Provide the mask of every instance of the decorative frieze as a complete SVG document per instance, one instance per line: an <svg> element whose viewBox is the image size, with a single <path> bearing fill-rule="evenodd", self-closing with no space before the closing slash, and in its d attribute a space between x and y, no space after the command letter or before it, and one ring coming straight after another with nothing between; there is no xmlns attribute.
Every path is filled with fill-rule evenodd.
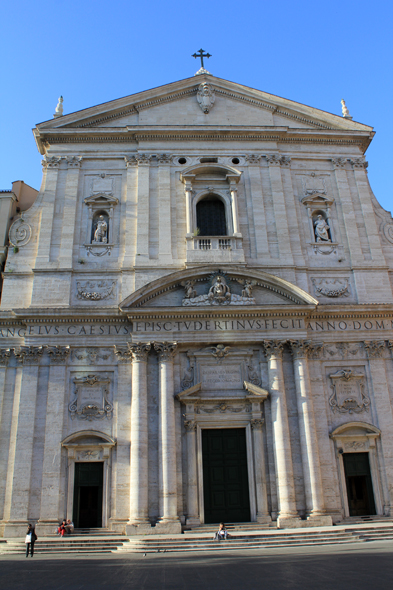
<svg viewBox="0 0 393 590"><path fill-rule="evenodd" d="M74 398L69 405L69 411L72 419L76 418L89 421L102 419L105 417L108 419L112 418L113 406L110 400L110 380L108 377L95 374L73 378L74 388Z"/></svg>
<svg viewBox="0 0 393 590"><path fill-rule="evenodd" d="M115 280L109 280L101 279L99 280L77 281L76 285L77 291L77 298L79 299L91 301L98 301L106 299L114 300L117 281Z"/></svg>
<svg viewBox="0 0 393 590"><path fill-rule="evenodd" d="M107 360L111 358L112 354L111 352L104 352L98 347L88 347L84 349L78 349L74 350L73 355L73 360L79 361L83 361L83 364L93 365L97 364L99 360Z"/></svg>
<svg viewBox="0 0 393 590"><path fill-rule="evenodd" d="M346 413L360 413L364 411L369 412L370 398L364 393L364 375L354 372L350 369L343 369L329 375L332 382L333 393L329 399L329 404L333 412Z"/></svg>
<svg viewBox="0 0 393 590"><path fill-rule="evenodd" d="M234 402L225 401L217 404L205 404L199 403L195 405L195 410L197 414L202 413L211 414L224 413L228 412L231 413L250 412L251 408L251 404L247 403L246 404L238 405Z"/></svg>
<svg viewBox="0 0 393 590"><path fill-rule="evenodd" d="M350 296L350 288L348 279L344 278L327 278L313 278L311 279L314 286L314 291L316 296L321 296L331 298L335 298L346 297Z"/></svg>
<svg viewBox="0 0 393 590"><path fill-rule="evenodd" d="M176 352L177 348L177 342L170 342L164 341L166 342L153 342L154 349L159 355L160 361L168 361L172 360Z"/></svg>

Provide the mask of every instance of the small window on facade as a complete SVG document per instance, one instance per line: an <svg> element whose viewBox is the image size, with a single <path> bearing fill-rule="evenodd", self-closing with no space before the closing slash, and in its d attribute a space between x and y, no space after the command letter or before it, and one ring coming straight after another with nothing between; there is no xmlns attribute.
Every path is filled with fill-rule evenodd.
<svg viewBox="0 0 393 590"><path fill-rule="evenodd" d="M224 204L218 197L211 195L198 202L196 207L197 221L197 226L199 229L199 236L220 236L227 235L225 208Z"/></svg>

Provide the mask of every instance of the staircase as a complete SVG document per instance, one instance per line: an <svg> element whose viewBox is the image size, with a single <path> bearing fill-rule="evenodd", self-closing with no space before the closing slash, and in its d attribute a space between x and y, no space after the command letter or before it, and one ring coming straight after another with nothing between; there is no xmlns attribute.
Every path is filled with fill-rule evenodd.
<svg viewBox="0 0 393 590"><path fill-rule="evenodd" d="M129 542L128 538L112 532L108 534L99 532L91 534L85 533L71 535L63 537L56 536L40 538L35 542L35 551L37 555L48 554L59 556L70 554L109 554L115 552ZM26 551L24 540L16 539L5 540L0 539L0 554L22 554Z"/></svg>

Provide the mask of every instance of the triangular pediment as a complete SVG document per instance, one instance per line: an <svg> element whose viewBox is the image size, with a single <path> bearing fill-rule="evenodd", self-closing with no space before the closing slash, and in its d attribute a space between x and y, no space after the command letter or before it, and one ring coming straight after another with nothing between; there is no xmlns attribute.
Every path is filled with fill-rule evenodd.
<svg viewBox="0 0 393 590"><path fill-rule="evenodd" d="M74 129L89 130L122 128L131 131L152 126L214 126L223 127L227 126L272 127L287 127L299 129L332 130L372 132L372 128L345 118L255 89L209 75L201 75L179 81L112 101L47 121L37 125L36 136L52 130L67 130ZM214 103L208 113L204 112L197 100L198 89L201 83L209 84L215 95Z"/></svg>
<svg viewBox="0 0 393 590"><path fill-rule="evenodd" d="M109 194L103 193L97 193L85 198L84 201L86 205L103 205L101 206L115 205L119 202L117 198Z"/></svg>

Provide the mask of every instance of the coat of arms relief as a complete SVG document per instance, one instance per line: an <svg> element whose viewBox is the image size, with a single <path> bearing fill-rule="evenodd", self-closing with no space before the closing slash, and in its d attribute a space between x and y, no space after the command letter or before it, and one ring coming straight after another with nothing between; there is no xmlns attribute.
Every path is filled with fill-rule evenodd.
<svg viewBox="0 0 393 590"><path fill-rule="evenodd" d="M111 400L111 392L110 390L111 380L105 375L90 374L86 376L76 377L73 378L74 390L73 392L74 398L69 405L69 411L72 419L76 418L89 421L106 418L109 419L112 417L113 407Z"/></svg>
<svg viewBox="0 0 393 590"><path fill-rule="evenodd" d="M329 404L333 412L346 413L360 413L364 411L369 412L370 398L365 394L364 375L362 374L353 372L351 369L343 369L329 375L332 385L333 393L329 399Z"/></svg>

